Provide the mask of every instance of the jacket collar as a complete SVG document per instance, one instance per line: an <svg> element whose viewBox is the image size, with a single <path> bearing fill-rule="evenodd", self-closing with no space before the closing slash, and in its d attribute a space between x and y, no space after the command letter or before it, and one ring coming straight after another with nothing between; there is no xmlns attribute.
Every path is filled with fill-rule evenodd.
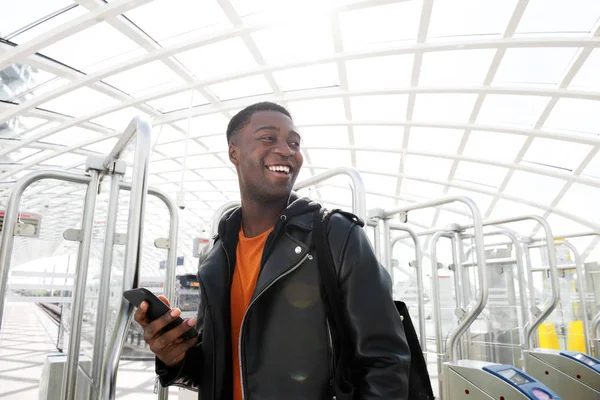
<svg viewBox="0 0 600 400"><path fill-rule="evenodd" d="M312 212L322 206L318 203L306 197L300 197L297 193L291 192L288 202L288 205L279 218L278 223L292 224L307 230L312 229ZM237 243L238 235L241 224L242 211L241 207L237 207L224 215L219 224L218 231L218 237L222 239L226 244L232 241Z"/></svg>

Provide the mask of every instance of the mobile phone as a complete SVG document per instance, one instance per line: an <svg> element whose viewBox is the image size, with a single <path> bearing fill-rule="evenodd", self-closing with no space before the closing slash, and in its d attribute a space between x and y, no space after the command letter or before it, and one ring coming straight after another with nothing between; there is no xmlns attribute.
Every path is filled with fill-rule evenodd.
<svg viewBox="0 0 600 400"><path fill-rule="evenodd" d="M156 295L146 288L135 288L137 289L128 290L123 293L124 298L138 308L143 301L148 302L148 309L146 310L146 314L151 322L167 313L171 311L171 308L161 301ZM165 326L159 333L161 334L167 332L185 321L180 317L177 318ZM192 327L186 332L179 337L185 340L198 336L198 333L194 326Z"/></svg>

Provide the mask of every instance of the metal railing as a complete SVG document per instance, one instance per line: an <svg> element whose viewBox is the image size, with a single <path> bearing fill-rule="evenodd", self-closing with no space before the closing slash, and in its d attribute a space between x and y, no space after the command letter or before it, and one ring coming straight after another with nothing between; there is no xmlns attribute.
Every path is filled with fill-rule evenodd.
<svg viewBox="0 0 600 400"><path fill-rule="evenodd" d="M525 350L530 349L533 345L533 335L536 330L541 324L552 312L556 307L560 301L556 254L554 243L554 238L550 226L544 218L534 215L529 215L502 219L485 221L483 226L492 226L501 225L530 220L537 222L543 228L545 235L545 246L547 250L550 267L551 296L544 306L543 310L538 310L532 306L533 321L524 327L524 332L525 340L523 345ZM532 272L529 264L526 272L529 274L528 281L532 283ZM530 296L532 303L535 299L535 293L531 291ZM471 226L460 226L465 229Z"/></svg>
<svg viewBox="0 0 600 400"><path fill-rule="evenodd" d="M105 352L105 333L107 322L110 277L116 234L115 230L118 211L118 199L120 190L130 190L130 195L123 277L123 291L133 288L141 261L143 222L147 194L153 195L164 202L170 214L169 238L165 246L168 250L165 289L165 295L169 298L173 297L176 275L178 213L176 205L164 192L147 187L151 145L151 128L149 122L140 117L134 117L108 156L102 158L89 157L86 163L86 174L77 174L60 171L36 171L25 176L16 183L9 198L3 226L0 249L0 328L2 319L19 206L24 190L35 182L42 180L56 180L87 185L81 228L77 230L69 229L62 235L67 239L79 242L71 316L71 330L65 369L63 375L61 399L74 400L78 372L86 372L78 367L84 297L90 253L96 199L100 176L112 177L109 199L98 302L96 328L91 376L86 373L81 375L88 379L92 389L90 399L114 399L119 360L131 321L133 306L122 298L115 327ZM122 182L122 177L125 173L125 163L118 159L134 137L136 141L131 184Z"/></svg>
<svg viewBox="0 0 600 400"><path fill-rule="evenodd" d="M390 223L388 227L392 230L396 230L403 231L409 234L413 241L415 253L415 262L414 266L417 279L417 304L419 315L419 336L422 349L426 352L427 348L426 338L424 294L424 289L422 265L422 251L419 237L413 229L405 225L402 225ZM390 253L393 253L394 246L399 242L399 239L395 238L391 240L390 247Z"/></svg>
<svg viewBox="0 0 600 400"><path fill-rule="evenodd" d="M585 277L583 262L581 255L573 244L568 242L557 241L553 243L556 246L565 246L573 253L574 259L574 265L569 265L568 269L575 269L577 277L577 288L580 304L584 331L585 347L586 352L589 354L591 350L590 335L590 321L587 312L586 300L587 294L586 275ZM528 245L528 248L532 248L543 247L543 244L535 243ZM557 269L564 269L557 265Z"/></svg>
<svg viewBox="0 0 600 400"><path fill-rule="evenodd" d="M593 341L595 345L595 357L598 358L600 357L600 312L598 312L591 322L591 330L593 337L594 335Z"/></svg>
<svg viewBox="0 0 600 400"><path fill-rule="evenodd" d="M450 362L456 362L458 350L458 341L481 312L485 306L488 296L487 273L485 266L485 258L483 244L483 227L481 214L476 204L469 198L461 196L453 196L440 199L416 203L386 211L385 210L384 217L391 217L397 214L405 213L416 210L440 206L446 204L457 202L465 204L470 210L473 221L472 227L474 231L478 272L478 278L480 291L474 302L470 303L463 318L449 336L448 341L448 358ZM436 272L432 278L437 278L437 262L431 262ZM437 296L436 292L433 297Z"/></svg>

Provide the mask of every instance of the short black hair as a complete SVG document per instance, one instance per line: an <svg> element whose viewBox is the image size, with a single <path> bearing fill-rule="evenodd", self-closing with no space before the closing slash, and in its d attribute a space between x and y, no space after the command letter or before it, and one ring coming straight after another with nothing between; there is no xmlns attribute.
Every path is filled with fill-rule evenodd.
<svg viewBox="0 0 600 400"><path fill-rule="evenodd" d="M253 114L260 111L273 111L281 113L292 119L292 117L288 110L276 103L266 101L253 104L240 111L232 118L228 124L227 131L226 130L227 143L229 143L233 134L242 129L249 123Z"/></svg>

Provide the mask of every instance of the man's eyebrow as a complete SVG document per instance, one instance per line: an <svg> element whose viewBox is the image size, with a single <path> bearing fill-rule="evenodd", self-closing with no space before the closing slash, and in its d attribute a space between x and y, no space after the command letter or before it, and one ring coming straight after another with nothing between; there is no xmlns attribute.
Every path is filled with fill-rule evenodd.
<svg viewBox="0 0 600 400"><path fill-rule="evenodd" d="M272 126L268 125L270 126L260 126L256 129L255 129L254 133L256 133L262 130L268 130L280 132L280 128L276 126ZM301 137L301 136L298 132L294 130L290 130L290 132L288 133L298 136L300 139Z"/></svg>
<svg viewBox="0 0 600 400"><path fill-rule="evenodd" d="M279 127L275 126L260 126L253 132L256 133L262 130L271 130L279 132L280 131Z"/></svg>

